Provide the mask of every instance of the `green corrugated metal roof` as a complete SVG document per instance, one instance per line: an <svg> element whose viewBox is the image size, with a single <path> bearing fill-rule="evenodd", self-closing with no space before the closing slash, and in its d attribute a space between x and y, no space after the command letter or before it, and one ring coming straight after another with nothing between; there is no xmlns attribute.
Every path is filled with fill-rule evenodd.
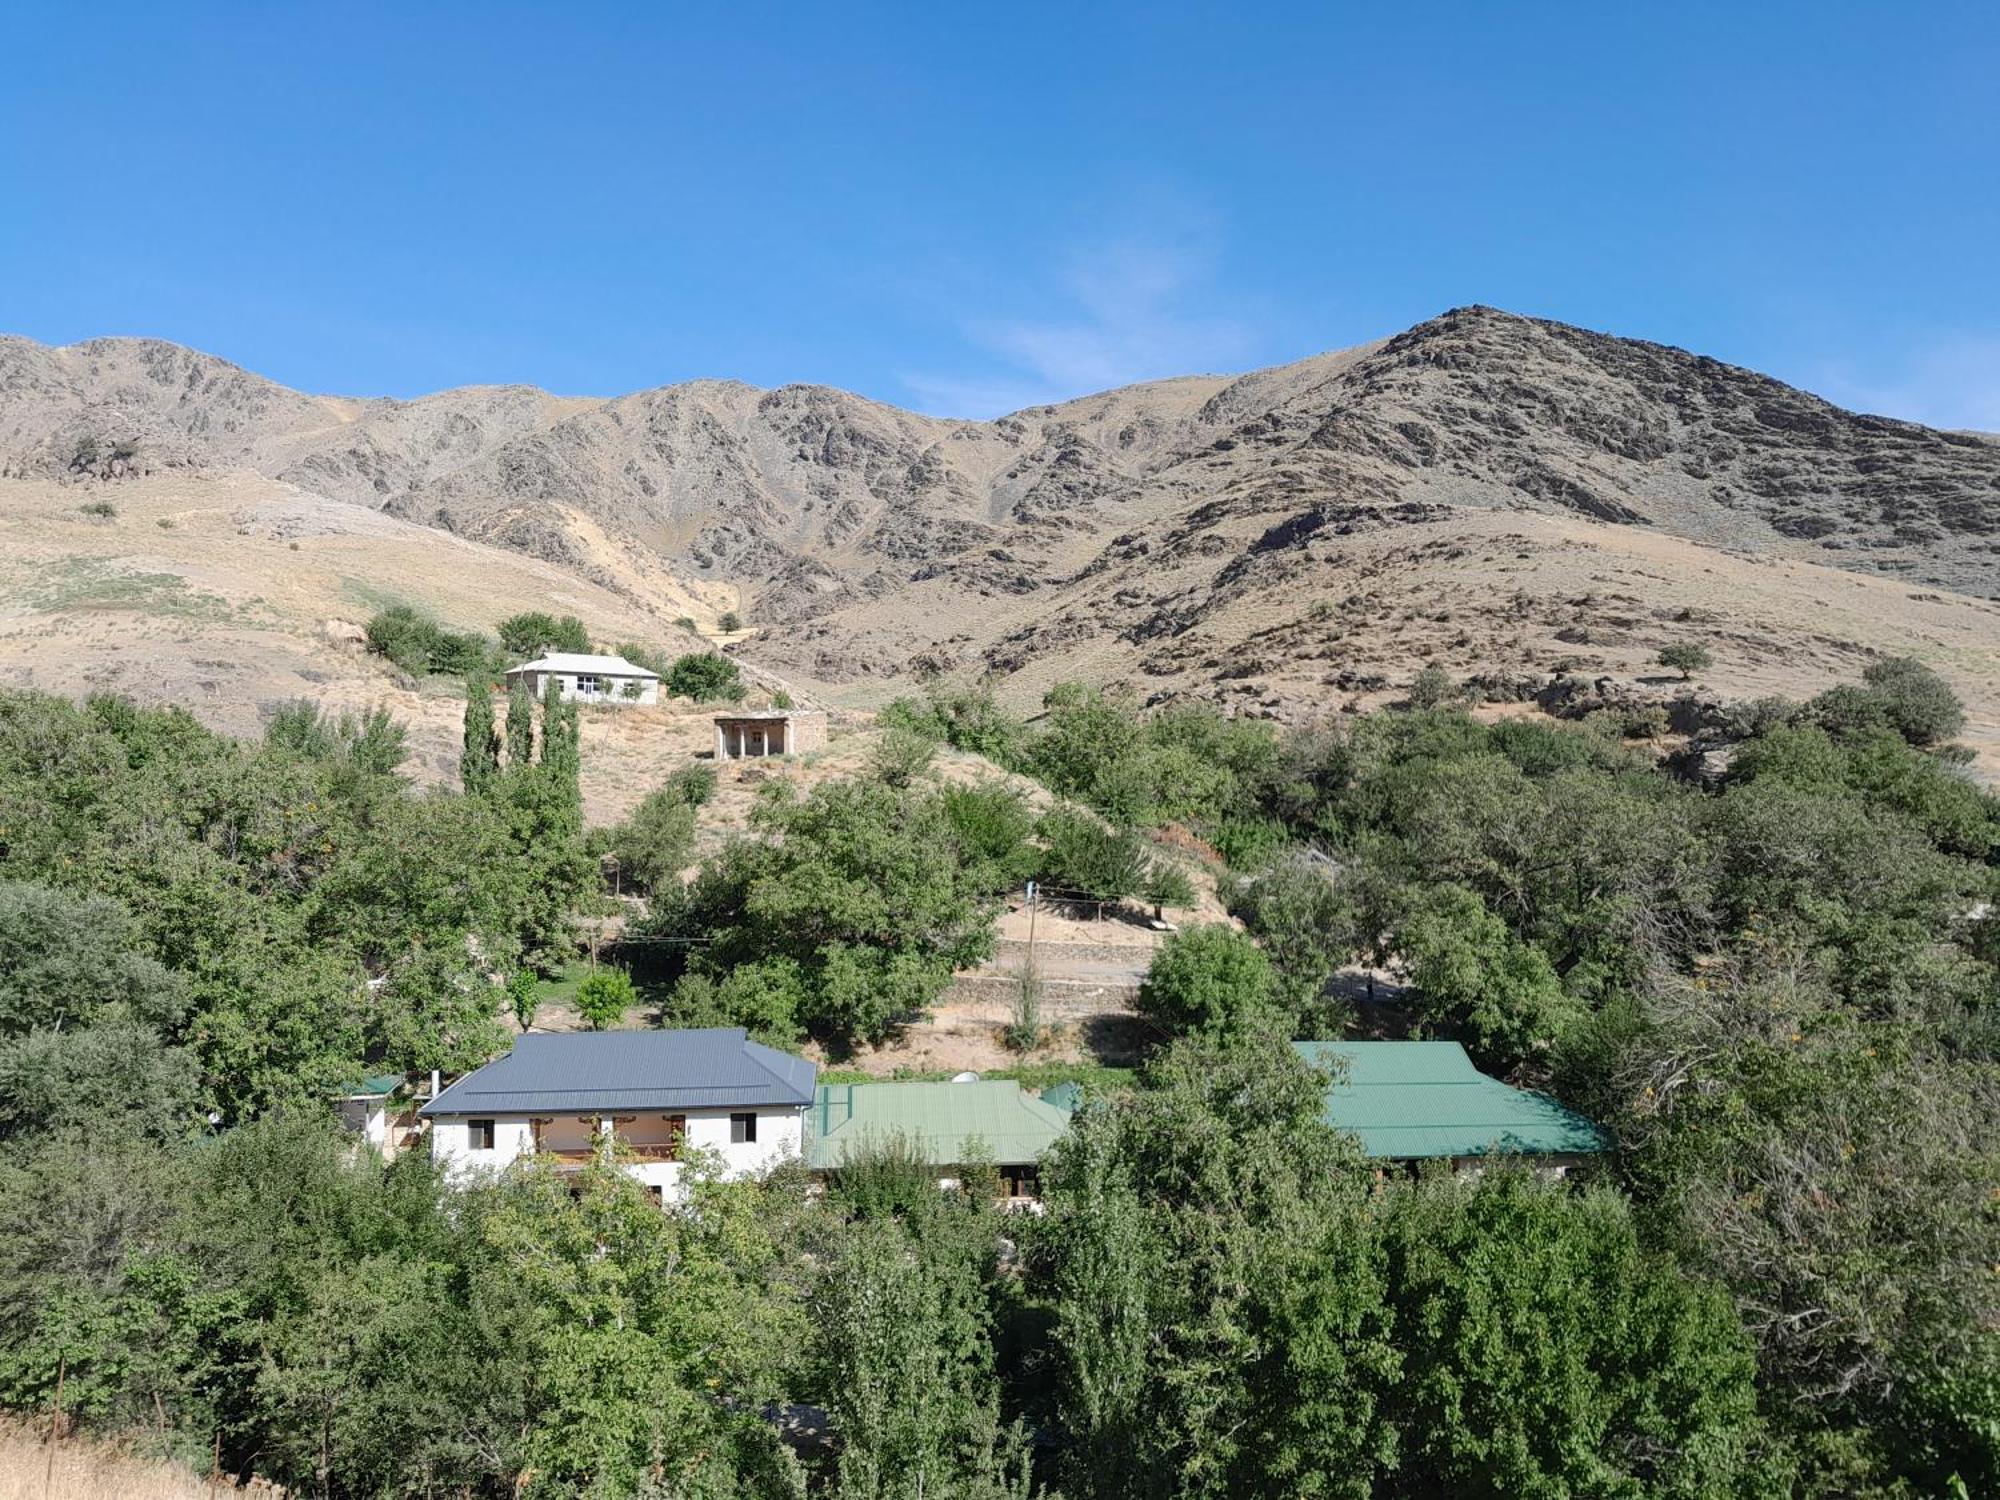
<svg viewBox="0 0 2000 1500"><path fill-rule="evenodd" d="M391 1094L405 1082L404 1074L382 1074L365 1077L359 1085L337 1094L341 1098L385 1097Z"/></svg>
<svg viewBox="0 0 2000 1500"><path fill-rule="evenodd" d="M1457 1042L1420 1041L1416 1042L1294 1042L1294 1050L1315 1065L1336 1057L1346 1063L1345 1077L1327 1089L1325 1117L1334 1127L1356 1133L1368 1157L1399 1159L1471 1156L1494 1153L1545 1154L1598 1152L1606 1147L1606 1138L1595 1124L1543 1094L1517 1089L1479 1072Z"/></svg>
<svg viewBox="0 0 2000 1500"><path fill-rule="evenodd" d="M1085 1092L1081 1084L1074 1081L1064 1081L1043 1090L1039 1096L1043 1102L1071 1114L1084 1103Z"/></svg>
<svg viewBox="0 0 2000 1500"><path fill-rule="evenodd" d="M838 1168L850 1146L899 1137L921 1144L929 1160L944 1166L961 1162L975 1137L997 1165L1031 1164L1068 1129L1068 1112L1022 1091L1012 1080L982 1080L969 1082L836 1084L818 1086L808 1118L807 1164L819 1169Z"/></svg>

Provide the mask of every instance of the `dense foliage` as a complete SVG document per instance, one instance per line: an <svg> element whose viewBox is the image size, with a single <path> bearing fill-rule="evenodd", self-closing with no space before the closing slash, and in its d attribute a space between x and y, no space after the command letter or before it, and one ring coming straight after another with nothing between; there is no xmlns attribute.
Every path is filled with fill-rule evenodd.
<svg viewBox="0 0 2000 1500"><path fill-rule="evenodd" d="M680 1496L716 1500L1374 1496L1917 1496L2000 1492L1999 808L1949 746L1959 708L1923 668L1884 662L1857 686L1737 711L1734 743L1683 778L1598 728L1475 719L1441 699L1286 735L1190 709L1145 717L1097 693L1058 691L1041 726L1018 724L978 695L938 693L896 711L905 735L975 745L1069 797L1040 817L998 780L953 787L900 750L855 778L760 802L749 829L680 884L709 777L677 776L617 828L584 836L574 708L468 698L463 794L412 792L393 723L286 707L257 746L220 740L184 714L0 692L0 1404L123 1432L317 1495ZM370 1071L459 1070L504 1047L503 1015L534 1016L533 969L568 954L603 851L652 899L632 947L664 1018L844 1044L885 1034L987 945L996 894L1052 872L1142 894L1163 823L1204 836L1240 866L1224 887L1247 931L1195 926L1162 947L1143 1000L1161 1039L1134 1086L1094 1092L1043 1167L1047 1216L999 1216L982 1161L951 1164L959 1189L897 1145L846 1162L816 1194L795 1169L752 1183L699 1180L691 1212L663 1212L616 1170L524 1162L495 1180L451 1187L417 1153L385 1165L326 1124L327 1095ZM1374 971L1399 1023L1463 1041L1491 1071L1556 1092L1614 1134L1602 1166L1562 1183L1521 1169L1381 1174L1321 1118L1326 1083L1283 1044L1354 1020L1357 964ZM607 1023L635 997L612 979L586 1001Z"/></svg>
<svg viewBox="0 0 2000 1500"><path fill-rule="evenodd" d="M1000 872L1019 856L995 846L991 821L964 835L953 818L972 809L929 788L855 780L828 782L803 798L774 793L752 812L756 839L739 840L702 868L693 882L660 898L644 934L685 956L683 972L665 1009L680 1024L740 1023L767 1039L790 1043L806 1033L839 1044L883 1037L902 1019L921 1010L943 989L954 969L975 961L988 950Z"/></svg>
<svg viewBox="0 0 2000 1500"><path fill-rule="evenodd" d="M671 695L689 698L699 703L740 701L745 692L740 671L735 661L721 653L710 651L681 655L670 664L664 674L664 690Z"/></svg>
<svg viewBox="0 0 2000 1500"><path fill-rule="evenodd" d="M496 676L514 664L498 641L476 632L453 631L414 606L393 605L375 614L364 630L369 651L385 657L411 676L433 674L470 677L475 675Z"/></svg>
<svg viewBox="0 0 2000 1500"><path fill-rule="evenodd" d="M209 733L183 713L94 698L81 707L37 693L0 692L0 1012L0 1047L16 1089L49 1094L96 1063L151 1091L126 1105L159 1128L191 1091L227 1120L312 1100L369 1072L472 1066L505 1044L492 1021L504 998L492 976L568 951L570 917L587 890L573 752L556 713L554 749L539 763L496 770L482 796L416 795L396 774L402 734L382 716L334 721L296 704L273 716L263 745L247 748Z"/></svg>
<svg viewBox="0 0 2000 1500"><path fill-rule="evenodd" d="M537 658L549 652L588 654L593 650L588 631L576 616L554 616L542 611L530 611L513 615L502 621L498 628L500 644L513 666Z"/></svg>

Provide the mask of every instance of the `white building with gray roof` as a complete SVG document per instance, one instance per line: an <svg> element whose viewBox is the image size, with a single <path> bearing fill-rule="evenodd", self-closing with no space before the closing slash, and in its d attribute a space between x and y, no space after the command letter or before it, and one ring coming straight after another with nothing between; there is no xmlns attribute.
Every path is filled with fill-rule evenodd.
<svg viewBox="0 0 2000 1500"><path fill-rule="evenodd" d="M691 1030L531 1034L520 1037L511 1053L459 1079L423 1107L434 1157L458 1180L540 1153L572 1168L614 1152L628 1172L667 1203L685 1196L681 1178L691 1151L710 1155L727 1177L753 1176L805 1153L806 1112L814 1100L816 1070L812 1062L749 1040L742 1027Z"/></svg>
<svg viewBox="0 0 2000 1500"><path fill-rule="evenodd" d="M620 656L553 652L510 669L505 675L510 687L519 682L525 684L530 694L539 699L548 683L553 681L557 695L564 700L620 706L642 706L658 704L661 681L659 675Z"/></svg>

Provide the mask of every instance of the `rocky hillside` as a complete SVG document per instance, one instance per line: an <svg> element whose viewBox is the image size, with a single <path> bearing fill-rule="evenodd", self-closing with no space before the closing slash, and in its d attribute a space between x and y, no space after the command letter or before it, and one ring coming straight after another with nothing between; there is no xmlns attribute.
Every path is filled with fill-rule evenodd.
<svg viewBox="0 0 2000 1500"><path fill-rule="evenodd" d="M825 690L866 696L920 670L992 674L1023 700L1057 674L1126 682L1152 698L1199 692L1286 714L1396 685L1430 659L1469 673L1637 669L1663 636L1700 636L1743 678L1838 675L1875 650L1917 649L1980 688L2000 595L2000 440L1849 413L1763 376L1682 351L1476 307L1452 311L1383 342L1241 377L1190 377L1122 389L981 423L929 419L832 389L695 382L607 400L560 398L527 388L467 388L407 402L306 396L177 345L109 338L60 349L0 338L0 473L39 483L113 485L127 476L243 472L552 563L633 600L673 597L742 605L760 633L747 652ZM1933 599L1952 619L1934 627L1907 617Z"/></svg>

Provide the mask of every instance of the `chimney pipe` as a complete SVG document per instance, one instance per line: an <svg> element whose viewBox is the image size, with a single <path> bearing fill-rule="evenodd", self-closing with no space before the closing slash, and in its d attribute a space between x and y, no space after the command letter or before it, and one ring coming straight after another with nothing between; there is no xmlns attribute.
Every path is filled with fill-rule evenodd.
<svg viewBox="0 0 2000 1500"><path fill-rule="evenodd" d="M432 1069L430 1076L430 1099L435 1100L440 1092L440 1070Z"/></svg>

